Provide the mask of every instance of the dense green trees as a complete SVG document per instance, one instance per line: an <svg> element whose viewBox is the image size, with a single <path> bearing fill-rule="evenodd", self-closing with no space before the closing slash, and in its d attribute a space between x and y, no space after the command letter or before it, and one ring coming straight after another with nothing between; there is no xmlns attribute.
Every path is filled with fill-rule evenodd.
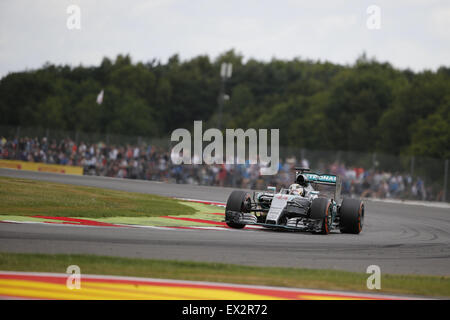
<svg viewBox="0 0 450 320"><path fill-rule="evenodd" d="M134 63L128 55L119 55L113 61L105 57L98 67L76 67L45 65L38 70L9 74L0 80L0 124L15 126L37 126L45 128L147 136L169 136L172 130L182 127L190 129L194 120L203 120L207 127L217 126L220 64L225 61L233 63L233 77L227 81L226 92L231 98L225 102L223 118L224 128L280 128L281 144L314 149L325 149L384 152L394 154L413 154L444 158L450 157L450 67L442 67L435 72L427 71L416 73L409 70L397 70L389 64L368 59L364 54L350 67L325 62L295 59L288 61L273 59L268 63L250 59L245 62L243 56L231 50L212 60L207 56L199 56L183 62L176 54L164 64L154 60L144 63ZM103 88L105 101L100 105L96 103L96 97Z"/></svg>

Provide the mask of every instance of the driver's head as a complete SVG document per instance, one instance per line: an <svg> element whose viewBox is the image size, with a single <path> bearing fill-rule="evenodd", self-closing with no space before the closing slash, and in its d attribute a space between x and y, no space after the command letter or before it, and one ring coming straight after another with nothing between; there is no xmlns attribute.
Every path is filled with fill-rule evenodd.
<svg viewBox="0 0 450 320"><path fill-rule="evenodd" d="M307 176L303 174L299 174L296 179L296 183L300 185L301 186L306 187L308 185L308 181Z"/></svg>
<svg viewBox="0 0 450 320"><path fill-rule="evenodd" d="M302 196L304 192L304 191L303 187L298 184L292 184L289 188L289 194L294 195L298 195Z"/></svg>

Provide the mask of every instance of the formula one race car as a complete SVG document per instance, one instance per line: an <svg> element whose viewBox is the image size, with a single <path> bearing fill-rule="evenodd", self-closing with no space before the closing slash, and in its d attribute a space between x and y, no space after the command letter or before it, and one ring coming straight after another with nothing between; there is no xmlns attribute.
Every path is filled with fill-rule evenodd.
<svg viewBox="0 0 450 320"><path fill-rule="evenodd" d="M283 188L276 194L276 187L268 187L266 192L254 192L252 197L247 191L233 191L227 200L225 216L225 222L229 227L239 229L243 228L247 225L260 225L267 228L300 231L307 231L315 233L327 234L334 229L339 229L341 233L359 234L362 230L364 219L364 203L358 199L346 198L340 201L341 185L340 179L337 175L310 173L309 168L296 168L295 182L287 189Z"/></svg>

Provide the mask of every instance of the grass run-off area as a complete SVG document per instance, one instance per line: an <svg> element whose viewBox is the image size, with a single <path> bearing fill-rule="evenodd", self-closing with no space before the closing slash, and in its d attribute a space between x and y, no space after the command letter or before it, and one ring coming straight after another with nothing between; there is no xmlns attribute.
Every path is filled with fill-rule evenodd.
<svg viewBox="0 0 450 320"><path fill-rule="evenodd" d="M381 290L368 290L366 284L369 274L332 270L322 270L293 268L245 266L228 264L181 261L159 260L97 256L92 255L36 254L0 253L0 270L65 273L68 265L79 265L82 274L113 275L175 279L262 285L307 288L334 290L343 290L376 293L413 295L441 297L450 297L450 278L437 276L401 275L392 275L384 274L381 278Z"/></svg>
<svg viewBox="0 0 450 320"><path fill-rule="evenodd" d="M154 217L166 215L188 215L196 213L196 209L174 199L155 195L135 193L88 187L37 181L33 180L12 178L0 177L0 215L23 216L43 215L47 216L100 218L105 217Z"/></svg>

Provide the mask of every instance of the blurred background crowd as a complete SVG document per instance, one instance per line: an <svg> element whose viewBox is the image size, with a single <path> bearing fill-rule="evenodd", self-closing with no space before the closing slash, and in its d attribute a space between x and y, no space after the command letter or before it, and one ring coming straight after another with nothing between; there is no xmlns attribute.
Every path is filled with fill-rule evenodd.
<svg viewBox="0 0 450 320"><path fill-rule="evenodd" d="M53 164L83 166L85 175L93 175L134 179L152 180L184 184L193 184L245 188L260 190L268 186L287 187L294 181L294 166L305 166L322 173L330 173L339 175L342 180L342 194L352 196L442 201L443 192L441 188L433 188L427 185L422 177L403 172L390 172L374 167L365 167L357 166L334 159L322 159L316 163L310 163L306 157L301 158L290 155L280 158L279 172L275 175L262 177L259 173L259 164L185 165L173 165L169 149L158 146L145 144L137 145L123 145L107 144L103 142L93 143L76 142L69 138L62 139L32 138L24 137L9 139L1 136L0 145L0 159L5 159L38 162Z"/></svg>

